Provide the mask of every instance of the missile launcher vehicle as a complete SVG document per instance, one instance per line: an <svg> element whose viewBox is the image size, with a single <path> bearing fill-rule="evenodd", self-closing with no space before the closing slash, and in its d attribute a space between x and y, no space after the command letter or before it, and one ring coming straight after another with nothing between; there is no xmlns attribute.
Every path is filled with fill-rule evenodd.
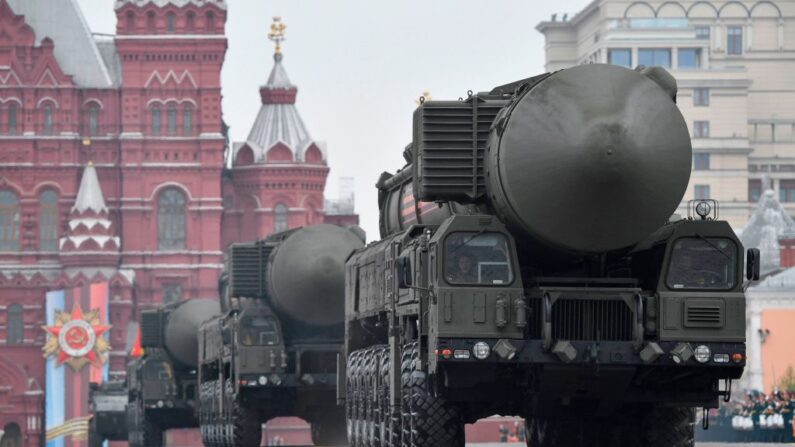
<svg viewBox="0 0 795 447"><path fill-rule="evenodd" d="M328 225L318 225L278 233L256 242L231 245L227 252L226 270L222 277L220 289L223 313L201 325L199 333L199 385L201 430L204 444L209 447L259 447L262 434L262 424L275 417L298 416L312 424L312 437L318 445L333 445L346 442L344 407L337 401L338 365L342 362L345 261L357 249L363 247L363 236L354 230Z"/></svg>
<svg viewBox="0 0 795 447"><path fill-rule="evenodd" d="M92 416L89 424L88 447L102 447L105 441L127 441L128 437L126 421L126 406L128 402L128 394L126 383L121 381L110 381L99 384L91 382L89 392L89 409Z"/></svg>
<svg viewBox="0 0 795 447"><path fill-rule="evenodd" d="M197 363L198 357L198 330L201 323L219 314L220 306L218 300L206 299L191 299L142 312L140 323L140 342L145 354L130 361L127 367L128 402L127 411L128 442L131 447L158 447L163 445L164 431L176 428L194 428L199 426L198 413Z"/></svg>
<svg viewBox="0 0 795 447"><path fill-rule="evenodd" d="M346 265L345 336L345 390L348 436L351 446L463 446L464 424L498 413L524 416L529 446L612 446L676 447L693 445L695 407L713 408L731 393L731 381L741 376L745 363L745 284L759 276L759 250L745 250L713 201L689 202L687 217L674 216L687 190L693 154L687 126L676 104L677 82L661 67L630 69L607 65L583 65L514 82L456 101L424 101L414 113L413 140L404 153L409 164L394 176L385 173L378 182L382 239L352 254Z"/></svg>

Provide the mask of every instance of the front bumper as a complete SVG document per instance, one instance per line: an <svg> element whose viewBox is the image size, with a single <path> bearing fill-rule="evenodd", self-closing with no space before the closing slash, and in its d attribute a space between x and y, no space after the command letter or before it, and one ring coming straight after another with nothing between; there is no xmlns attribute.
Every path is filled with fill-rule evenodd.
<svg viewBox="0 0 795 447"><path fill-rule="evenodd" d="M446 364L472 363L512 365L569 365L664 366L704 368L713 368L723 372L719 378L739 378L745 365L745 343L687 342L646 342L638 349L633 342L556 341L546 348L542 340L504 339L468 339L446 338L439 339L434 354L439 365ZM475 356L473 350L478 342L488 343L490 352L487 357L480 359ZM696 359L695 350L702 345L708 347L710 354L707 361L701 363Z"/></svg>

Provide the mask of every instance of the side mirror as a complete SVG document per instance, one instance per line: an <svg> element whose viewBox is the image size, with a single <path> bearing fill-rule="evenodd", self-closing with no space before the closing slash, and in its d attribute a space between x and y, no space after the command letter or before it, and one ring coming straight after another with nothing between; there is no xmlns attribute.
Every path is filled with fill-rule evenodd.
<svg viewBox="0 0 795 447"><path fill-rule="evenodd" d="M413 275L412 275L410 259L407 257L399 257L396 261L396 268L397 272L398 284L399 288L407 288L412 286L412 281Z"/></svg>
<svg viewBox="0 0 795 447"><path fill-rule="evenodd" d="M232 336L231 331L227 328L222 328L221 335L222 333L222 343L225 345L230 345L232 342Z"/></svg>
<svg viewBox="0 0 795 447"><path fill-rule="evenodd" d="M748 280L755 281L759 280L760 276L760 269L761 265L760 254L760 250L757 248L748 248L746 256L746 277Z"/></svg>

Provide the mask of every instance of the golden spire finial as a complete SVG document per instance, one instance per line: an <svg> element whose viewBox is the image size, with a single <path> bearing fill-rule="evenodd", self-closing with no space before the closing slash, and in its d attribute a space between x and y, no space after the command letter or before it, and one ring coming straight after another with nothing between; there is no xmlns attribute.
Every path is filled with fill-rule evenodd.
<svg viewBox="0 0 795 447"><path fill-rule="evenodd" d="M285 40L285 35L286 25L281 21L281 17L275 16L277 17L273 17L273 22L271 25L270 32L267 38L275 43L275 55L281 55L281 42Z"/></svg>

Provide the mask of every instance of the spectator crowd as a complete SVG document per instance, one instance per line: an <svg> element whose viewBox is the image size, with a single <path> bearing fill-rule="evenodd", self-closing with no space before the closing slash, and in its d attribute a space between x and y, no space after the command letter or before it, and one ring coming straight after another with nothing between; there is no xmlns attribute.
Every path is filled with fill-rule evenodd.
<svg viewBox="0 0 795 447"><path fill-rule="evenodd" d="M722 405L716 412L712 412L710 416L710 429L699 432L699 439L703 441L737 442L778 443L790 443L795 440L793 422L793 413L795 409L795 392L781 391L776 391L769 394L758 392L749 392L744 398L731 401Z"/></svg>

